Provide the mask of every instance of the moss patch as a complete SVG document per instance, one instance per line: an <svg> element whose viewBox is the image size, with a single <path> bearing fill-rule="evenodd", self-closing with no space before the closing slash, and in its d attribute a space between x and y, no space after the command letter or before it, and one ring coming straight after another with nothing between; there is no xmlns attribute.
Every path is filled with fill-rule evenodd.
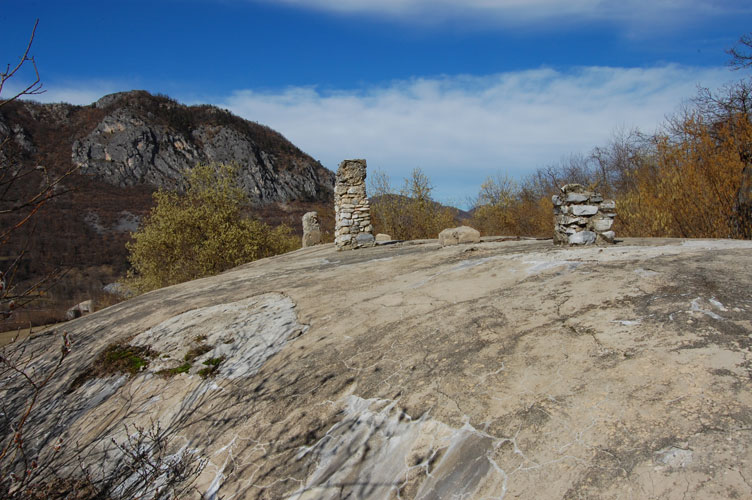
<svg viewBox="0 0 752 500"><path fill-rule="evenodd" d="M184 373L187 373L190 369L192 365L188 361L179 366L173 368L161 370L156 372L156 374L165 377L169 377Z"/></svg>
<svg viewBox="0 0 752 500"><path fill-rule="evenodd" d="M141 346L132 346L125 344L110 344L95 362L95 369L103 376L119 373L127 373L132 376L149 366L149 359L159 355L149 347Z"/></svg>
<svg viewBox="0 0 752 500"><path fill-rule="evenodd" d="M221 357L211 358L202 363L207 366L198 371L198 374L203 378L207 378L215 375L220 365L226 358L222 355Z"/></svg>
<svg viewBox="0 0 752 500"><path fill-rule="evenodd" d="M89 368L74 379L68 392L70 392L76 389L92 378L101 378L119 374L125 373L132 377L141 371L147 368L151 359L158 357L159 353L146 346L134 346L126 344L117 344L109 344L95 359Z"/></svg>

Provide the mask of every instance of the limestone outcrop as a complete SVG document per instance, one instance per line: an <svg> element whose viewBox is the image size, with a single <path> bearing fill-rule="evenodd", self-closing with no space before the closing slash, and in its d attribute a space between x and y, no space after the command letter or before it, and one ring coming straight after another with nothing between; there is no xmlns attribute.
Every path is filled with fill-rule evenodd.
<svg viewBox="0 0 752 500"><path fill-rule="evenodd" d="M128 92L103 97L95 106L109 111L95 128L72 145L72 162L79 167L81 173L120 187L134 186L144 184L172 190L182 190L182 173L198 163L233 163L240 166L239 182L254 203L288 202L293 200L326 201L331 200L333 179L332 173L299 152L290 151L284 159L285 169L278 152L262 148L246 122L217 108L205 107L194 112L197 116L192 118L190 108L171 101L161 103L159 111L165 115L158 118L152 110L143 109L137 93ZM206 117L202 120L197 117L201 113Z"/></svg>
<svg viewBox="0 0 752 500"><path fill-rule="evenodd" d="M366 160L358 159L354 160L346 160L341 163L337 172L334 193L335 201L335 244L338 250L346 250L372 246L374 242L373 230L370 217L370 202L366 194Z"/></svg>
<svg viewBox="0 0 752 500"><path fill-rule="evenodd" d="M555 245L575 245L608 244L614 243L615 234L612 227L616 213L616 203L612 200L605 200L599 193L587 190L579 184L567 184L560 189L561 193L552 197L552 201L554 209L554 232L553 241Z"/></svg>

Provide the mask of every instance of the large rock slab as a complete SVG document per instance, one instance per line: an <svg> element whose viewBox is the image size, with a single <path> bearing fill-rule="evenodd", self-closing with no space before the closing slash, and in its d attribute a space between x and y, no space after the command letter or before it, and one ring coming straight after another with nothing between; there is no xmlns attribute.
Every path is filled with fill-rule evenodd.
<svg viewBox="0 0 752 500"><path fill-rule="evenodd" d="M752 455L751 305L747 296L752 280L752 242L725 240L627 240L608 247L556 248L547 241L480 242L472 253L460 246L441 247L434 241L396 243L340 253L331 245L322 245L251 263L219 275L142 295L65 324L73 349L40 395L27 425L28 451L43 450L40 460L58 460L59 470L78 471L76 449L86 466L115 470L119 456L112 442L123 443L136 425L148 429L158 422L167 440L164 455L204 461L184 498L295 499L326 498L674 498L719 499L752 497L747 471ZM92 360L112 342L147 347L157 353L148 365L134 375L99 376L74 384L92 370ZM25 350L36 370L44 370L59 357L61 328L33 337ZM7 416L22 413L31 391L21 378L1 372L0 393ZM163 372L180 367L190 352L196 354L189 369L167 376ZM206 361L222 359L211 376L201 377ZM78 444L51 451L57 442Z"/></svg>

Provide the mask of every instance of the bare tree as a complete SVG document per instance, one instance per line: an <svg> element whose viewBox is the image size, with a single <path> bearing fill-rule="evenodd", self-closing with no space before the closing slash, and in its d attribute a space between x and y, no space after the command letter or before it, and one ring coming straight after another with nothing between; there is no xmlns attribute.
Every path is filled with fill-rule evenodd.
<svg viewBox="0 0 752 500"><path fill-rule="evenodd" d="M37 95L43 93L42 85L38 69L34 57L29 55L32 46L39 20L37 19L35 23L28 43L24 52L15 66L7 65L5 71L0 74L0 95L7 81L14 77L24 66L31 64L35 75L35 79L31 83L27 83L20 91L18 91L8 99L0 100L0 107L23 96L32 95Z"/></svg>
<svg viewBox="0 0 752 500"><path fill-rule="evenodd" d="M738 70L749 67L752 67L752 33L741 36L736 45L737 46L731 48L726 51L731 57L729 64L733 69Z"/></svg>
<svg viewBox="0 0 752 500"><path fill-rule="evenodd" d="M17 155L17 143L23 140L17 132L4 124L0 116L0 256L11 240L17 236L22 228L27 230L33 227L34 216L52 199L65 193L61 183L75 171L77 167L70 167L62 174L52 175L45 166L25 164ZM13 245L22 249L14 255L6 256L0 269L0 320L8 319L19 309L26 305L59 279L63 271L57 270L21 287L15 286L19 265L28 252L28 240L26 245ZM0 73L0 110L9 103L23 97L39 95L45 92L35 59L31 52L39 20L34 25L28 43L15 65L7 64L5 70ZM2 93L11 79L22 79L29 74L33 75L7 98L2 98Z"/></svg>

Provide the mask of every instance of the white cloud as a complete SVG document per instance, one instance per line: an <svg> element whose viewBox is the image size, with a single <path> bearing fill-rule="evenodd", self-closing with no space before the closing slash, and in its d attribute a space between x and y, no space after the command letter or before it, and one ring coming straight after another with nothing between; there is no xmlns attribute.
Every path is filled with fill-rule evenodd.
<svg viewBox="0 0 752 500"><path fill-rule="evenodd" d="M202 100L226 108L243 117L272 127L333 171L340 161L347 158L367 158L370 169L384 169L396 182L416 167L422 167L436 184L436 194L442 199L458 202L475 193L486 176L502 171L519 176L573 153L586 153L595 146L604 144L616 129L638 127L650 133L686 99L696 94L697 84L714 88L735 77L725 68L701 68L668 65L650 68L585 67L563 72L548 68L504 73L479 77L458 75L439 78L417 78L364 89L326 91L313 87L297 87L267 92L240 89L229 96ZM77 84L47 86L48 92L36 98L41 101L88 104L109 93L130 88L110 82L81 82ZM175 95L182 102L197 103L195 96Z"/></svg>
<svg viewBox="0 0 752 500"><path fill-rule="evenodd" d="M750 12L750 8L745 2L730 0L719 2L715 0L653 0L649 2L642 0L265 0L270 2L287 4L307 8L345 14L359 14L378 15L416 22L461 19L475 19L507 25L525 24L547 20L558 22L577 22L594 20L624 22L635 24L674 23L689 19L705 18L709 15Z"/></svg>
<svg viewBox="0 0 752 500"><path fill-rule="evenodd" d="M296 145L332 169L344 158L366 158L370 168L379 168L399 179L416 166L423 168L436 183L438 196L457 199L472 194L485 177L500 170L518 175L554 162L571 153L584 152L604 143L616 129L638 127L650 133L686 99L694 95L698 84L715 88L730 78L727 68L697 68L670 65L654 68L585 67L564 73L547 68L480 77L460 76L394 82L390 85L363 90L326 92L313 88L291 88L277 92L238 91L219 104L244 117L267 125L281 132Z"/></svg>
<svg viewBox="0 0 752 500"><path fill-rule="evenodd" d="M127 84L120 84L113 82L106 82L89 81L85 82L54 84L49 84L43 81L42 93L37 95L26 96L23 98L45 103L62 102L77 105L87 105L93 103L103 96L129 88ZM7 97L13 95L21 89L16 82L10 82L9 86L3 89L3 97Z"/></svg>

